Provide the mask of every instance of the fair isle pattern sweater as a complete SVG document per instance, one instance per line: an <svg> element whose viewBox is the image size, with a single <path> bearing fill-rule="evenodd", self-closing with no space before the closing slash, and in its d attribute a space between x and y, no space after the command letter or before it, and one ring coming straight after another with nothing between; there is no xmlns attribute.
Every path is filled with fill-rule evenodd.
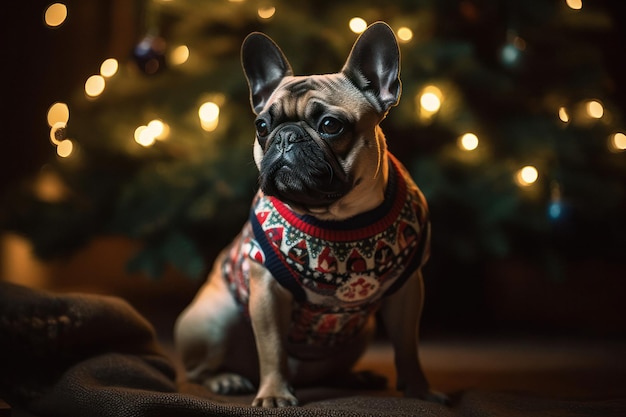
<svg viewBox="0 0 626 417"><path fill-rule="evenodd" d="M427 260L429 248L429 229L427 205L423 196L402 165L390 154L389 178L384 202L377 208L343 221L323 221L307 215L298 215L277 199L258 192L253 202L249 220L227 251L222 266L222 270L231 291L246 313L249 296L249 262L260 262L273 274L274 278L294 295L294 306L289 337L290 342L329 346L344 343L360 331L367 321L370 314L378 309L381 299L397 290Z"/></svg>

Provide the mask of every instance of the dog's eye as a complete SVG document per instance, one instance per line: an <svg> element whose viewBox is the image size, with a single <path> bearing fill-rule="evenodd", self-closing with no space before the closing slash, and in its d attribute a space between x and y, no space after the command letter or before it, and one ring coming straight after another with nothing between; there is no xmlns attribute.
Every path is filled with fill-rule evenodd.
<svg viewBox="0 0 626 417"><path fill-rule="evenodd" d="M262 119L258 119L255 123L257 132L257 135L261 138L266 137L269 133L269 125L266 121Z"/></svg>
<svg viewBox="0 0 626 417"><path fill-rule="evenodd" d="M339 120L335 118L331 117L326 117L321 120L319 130L320 132L329 135L335 135L339 134L343 131L344 127L343 123Z"/></svg>

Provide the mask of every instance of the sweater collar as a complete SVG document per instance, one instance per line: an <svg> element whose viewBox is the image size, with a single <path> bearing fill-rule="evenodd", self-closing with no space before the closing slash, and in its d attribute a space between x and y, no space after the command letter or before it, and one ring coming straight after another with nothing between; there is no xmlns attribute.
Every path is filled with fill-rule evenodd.
<svg viewBox="0 0 626 417"><path fill-rule="evenodd" d="M407 185L400 171L399 163L393 155L389 154L389 175L384 200L378 207L347 219L338 221L332 220L321 220L309 215L300 215L290 210L284 203L273 197L269 197L273 206L290 225L311 235L322 238L329 238L330 234L334 239L345 240L338 235L347 233L345 239L359 239L379 233L391 226L397 219L406 201Z"/></svg>

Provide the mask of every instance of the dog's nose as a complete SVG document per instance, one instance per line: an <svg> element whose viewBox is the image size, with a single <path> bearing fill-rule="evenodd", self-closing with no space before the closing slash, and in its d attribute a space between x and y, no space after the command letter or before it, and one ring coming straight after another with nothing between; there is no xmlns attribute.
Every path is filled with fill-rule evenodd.
<svg viewBox="0 0 626 417"><path fill-rule="evenodd" d="M283 127L277 134L276 137L277 142L276 145L278 149L286 152L291 150L293 144L307 140L308 136L304 130L300 127L296 125L291 125Z"/></svg>

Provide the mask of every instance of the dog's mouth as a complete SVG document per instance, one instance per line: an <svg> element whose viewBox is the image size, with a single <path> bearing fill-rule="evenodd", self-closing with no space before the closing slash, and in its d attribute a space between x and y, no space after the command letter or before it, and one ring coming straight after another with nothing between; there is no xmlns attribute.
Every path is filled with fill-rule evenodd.
<svg viewBox="0 0 626 417"><path fill-rule="evenodd" d="M313 213L322 213L327 211L329 206L341 199L352 189L352 182L347 179L339 179L330 173L327 178L318 178L308 175L306 170L293 168L287 165L283 165L265 175L261 175L261 189L266 195L273 196L292 207L298 211Z"/></svg>

